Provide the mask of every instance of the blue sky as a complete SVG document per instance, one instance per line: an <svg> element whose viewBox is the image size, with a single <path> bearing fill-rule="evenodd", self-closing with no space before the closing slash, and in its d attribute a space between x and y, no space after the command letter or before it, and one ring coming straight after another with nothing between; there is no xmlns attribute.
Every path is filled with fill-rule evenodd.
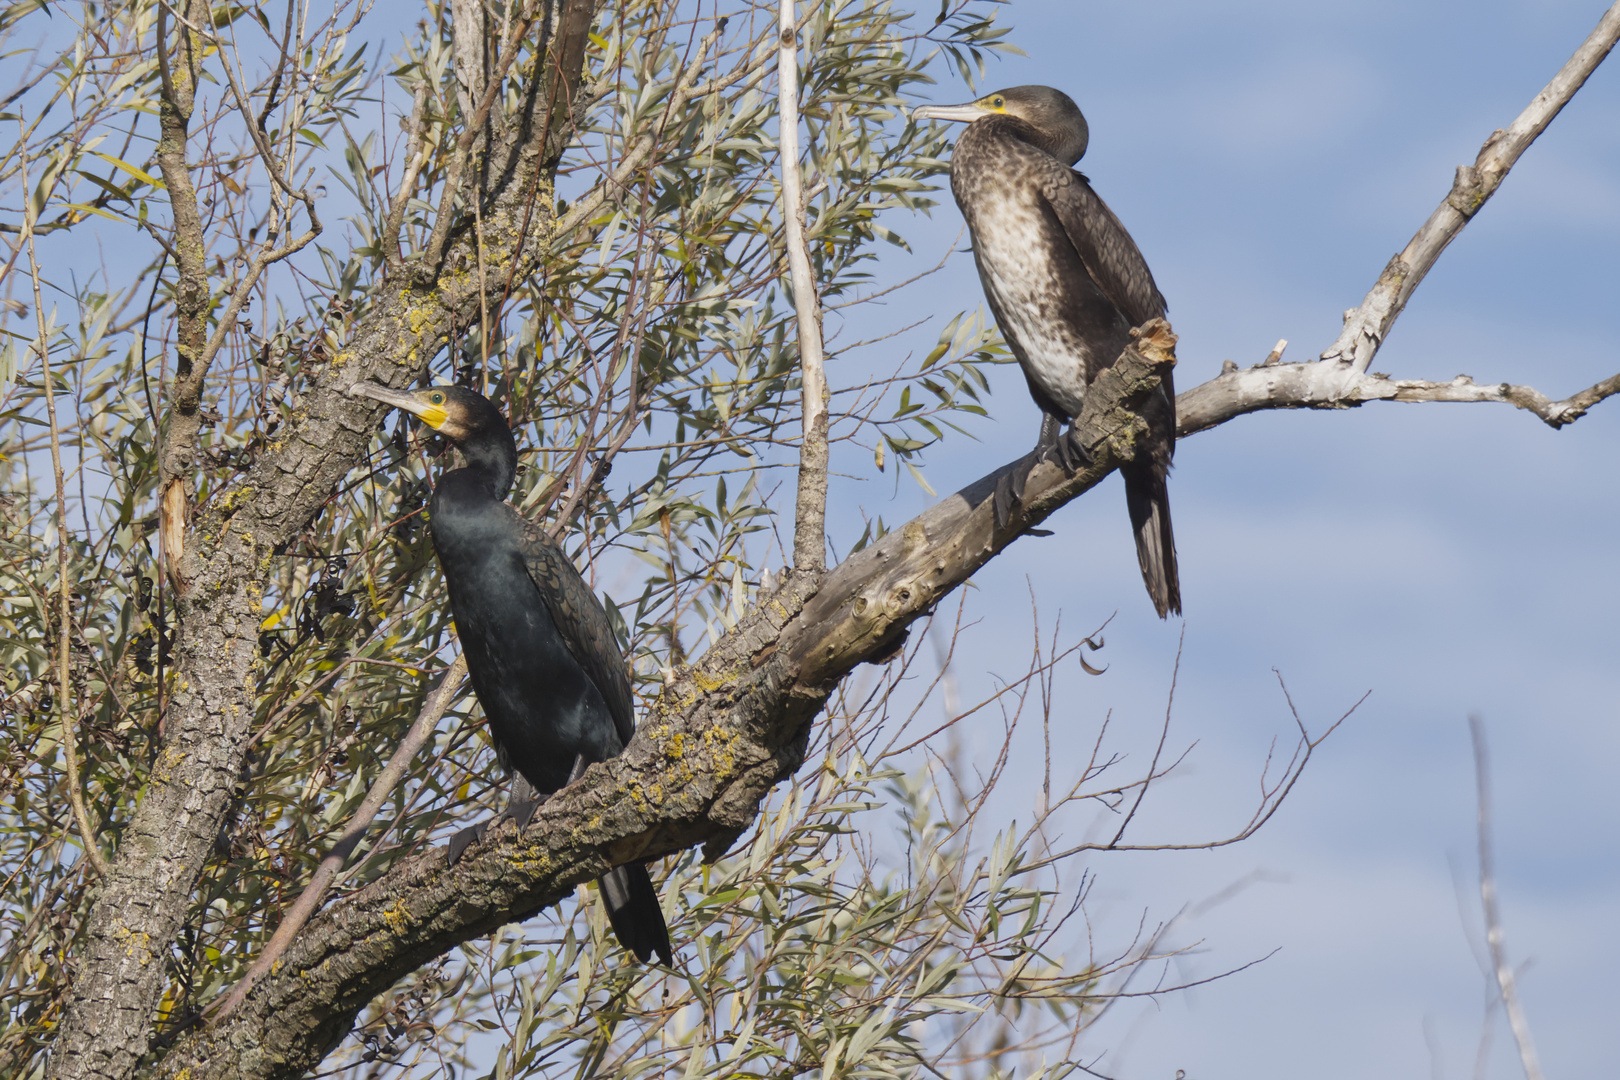
<svg viewBox="0 0 1620 1080"><path fill-rule="evenodd" d="M1181 443L1171 489L1187 617L1174 734L1199 743L1187 767L1155 795L1138 839L1187 840L1228 831L1246 819L1269 740L1293 729L1271 668L1282 672L1307 724L1322 729L1370 689L1372 696L1324 747L1283 811L1252 841L1216 852L1106 856L1085 864L1101 877L1090 911L1099 934L1129 935L1144 909L1162 920L1254 875L1249 887L1178 929L1178 942L1199 947L1171 967L1170 978L1202 978L1280 950L1260 966L1166 1001L1123 1005L1087 1041L1107 1076L1190 1080L1474 1076L1484 1020L1468 714L1484 716L1493 749L1498 874L1507 943L1547 1076L1613 1076L1613 913L1620 898L1620 812L1615 540L1620 533L1620 401L1559 432L1506 405L1378 405L1345 412L1250 415ZM1249 366L1285 337L1292 361L1316 356L1494 128L1507 126L1598 22L1601 3L1115 3L1029 0L1002 12L1027 56L999 60L979 89L1044 82L1070 92L1091 122L1091 148L1081 167L1133 232L1167 297L1180 342L1179 387L1215 376L1224 358ZM1417 292L1373 366L1400 377L1521 382L1561 398L1620 370L1620 74L1612 57L1530 151ZM1109 708L1134 752L1162 718L1181 623L1159 623L1140 583L1117 479L1056 515L1053 538L1023 540L979 575L968 612L981 618L956 669L966 699L1027 664L1029 610L1006 604L1036 583L1043 616L1081 633L1113 614L1101 679L1068 672L1053 722L1056 756L1079 754ZM925 471L938 491L950 490L1032 445L1039 420L1014 369L995 371L994 421L929 456ZM961 253L927 286L927 309L895 302L894 320L981 303L970 256ZM904 230L918 252L885 265L914 273L956 241L961 218L948 198L931 220ZM929 500L880 480L841 493L895 523ZM1495 1017L1483 1076L1520 1076L1507 1025ZM937 87L940 103L977 96L957 80Z"/></svg>

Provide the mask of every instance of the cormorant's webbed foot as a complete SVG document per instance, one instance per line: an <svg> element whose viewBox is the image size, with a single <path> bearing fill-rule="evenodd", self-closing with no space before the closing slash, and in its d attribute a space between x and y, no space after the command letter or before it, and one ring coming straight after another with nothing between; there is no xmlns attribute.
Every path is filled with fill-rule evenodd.
<svg viewBox="0 0 1620 1080"><path fill-rule="evenodd" d="M1014 464L1013 468L998 479L992 497L996 530L1004 528L1010 519L1012 508L1022 502L1028 478L1034 467L1042 458L1042 450L1038 447Z"/></svg>
<svg viewBox="0 0 1620 1080"><path fill-rule="evenodd" d="M514 782L511 799L506 808L487 821L470 826L453 835L447 845L448 864L454 866L472 844L480 842L491 828L510 818L515 824L519 835L526 829L540 806L550 795L536 790L520 773ZM572 783L583 775L587 764L582 755L578 755L566 783Z"/></svg>
<svg viewBox="0 0 1620 1080"><path fill-rule="evenodd" d="M480 822L459 831L450 838L447 847L448 865L453 866L459 862L468 847L481 840L487 831L489 822Z"/></svg>
<svg viewBox="0 0 1620 1080"><path fill-rule="evenodd" d="M1064 470L1066 474L1072 475L1093 463L1093 456L1084 444L1076 428L1071 426L1062 436L1056 440L1051 448L1052 455Z"/></svg>
<svg viewBox="0 0 1620 1080"><path fill-rule="evenodd" d="M520 834L524 831L532 820L538 808L544 800L543 796L529 800L509 803L505 816L510 817L515 823Z"/></svg>

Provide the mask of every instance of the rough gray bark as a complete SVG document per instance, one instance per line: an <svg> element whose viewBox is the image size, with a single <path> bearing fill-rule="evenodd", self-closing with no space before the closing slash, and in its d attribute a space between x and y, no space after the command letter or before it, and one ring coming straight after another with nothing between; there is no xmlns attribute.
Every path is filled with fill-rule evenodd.
<svg viewBox="0 0 1620 1080"><path fill-rule="evenodd" d="M455 273L474 262L470 229L452 233L441 264L398 275L382 289L326 372L317 374L299 409L241 483L215 497L191 522L179 571L188 586L176 602L183 632L175 656L178 690L164 719L165 742L91 915L73 989L48 1066L52 1078L129 1077L150 1044L169 953L229 805L252 727L260 605L276 550L302 531L366 451L378 410L347 397L348 385L367 377L399 386L418 377L454 322L464 326L476 319L480 301L472 275ZM493 281L532 270L550 232L550 180L566 134L567 109L581 71L594 0L546 0L539 20L545 31L558 27L523 130L479 174L489 179L482 196L487 259Z"/></svg>
<svg viewBox="0 0 1620 1080"><path fill-rule="evenodd" d="M591 767L581 781L547 801L521 837L508 824L450 868L442 850L427 851L398 864L379 880L322 912L231 1015L181 1042L163 1059L161 1075L174 1078L264 1080L299 1076L320 1061L349 1029L360 1009L399 978L448 949L556 903L612 866L703 845L715 858L751 824L765 795L802 763L812 722L839 679L861 661L886 654L907 626L1019 536L1129 460L1146 427L1135 414L1174 362L1174 335L1156 319L1116 365L1092 384L1078 427L1094 461L1072 477L1050 463L1035 467L1024 499L1004 528L996 530L990 496L1003 469L977 481L826 574L789 571L774 592L759 594L751 614L666 687L623 755Z"/></svg>

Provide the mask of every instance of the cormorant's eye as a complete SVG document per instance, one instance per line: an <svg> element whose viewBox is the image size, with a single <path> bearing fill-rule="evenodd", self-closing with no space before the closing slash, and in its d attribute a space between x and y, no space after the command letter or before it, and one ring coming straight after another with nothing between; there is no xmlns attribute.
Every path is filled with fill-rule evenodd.
<svg viewBox="0 0 1620 1080"><path fill-rule="evenodd" d="M999 110L1005 107L1004 97L997 96L993 98L991 103L993 108Z"/></svg>
<svg viewBox="0 0 1620 1080"><path fill-rule="evenodd" d="M430 402L436 405L443 404L445 399L444 394L437 392L430 395Z"/></svg>

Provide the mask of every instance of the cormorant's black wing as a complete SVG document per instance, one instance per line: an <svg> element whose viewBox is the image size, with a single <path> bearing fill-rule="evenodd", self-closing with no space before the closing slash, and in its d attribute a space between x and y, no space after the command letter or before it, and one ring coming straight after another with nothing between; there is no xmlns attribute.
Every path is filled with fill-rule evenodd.
<svg viewBox="0 0 1620 1080"><path fill-rule="evenodd" d="M1053 159L1039 179L1041 193L1072 243L1095 284L1124 315L1133 327L1165 314L1167 306L1140 251L1122 223L1089 184L1085 176Z"/></svg>
<svg viewBox="0 0 1620 1080"><path fill-rule="evenodd" d="M602 604L577 571L569 557L543 529L526 519L523 523L523 557L529 575L539 589L571 655L602 693L622 743L628 744L635 732L633 698L629 671Z"/></svg>

